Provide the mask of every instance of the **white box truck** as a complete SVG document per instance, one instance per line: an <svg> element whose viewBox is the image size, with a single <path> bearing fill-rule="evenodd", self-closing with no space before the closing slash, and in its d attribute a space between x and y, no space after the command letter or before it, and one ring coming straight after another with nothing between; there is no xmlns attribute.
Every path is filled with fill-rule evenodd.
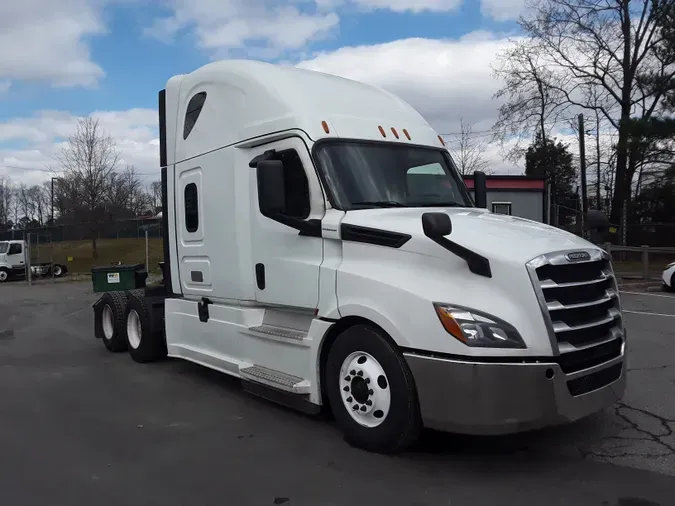
<svg viewBox="0 0 675 506"><path fill-rule="evenodd" d="M25 240L11 240L7 241L0 241L0 284L15 278L25 278L27 274L28 259L30 258L30 253L28 245ZM67 273L67 269L66 265L49 262L38 262L30 265L31 275L36 277L43 276L52 276L58 278L63 276Z"/></svg>
<svg viewBox="0 0 675 506"><path fill-rule="evenodd" d="M328 407L349 442L378 453L399 451L415 441L423 427L468 434L506 434L574 421L611 405L622 397L625 386L625 337L618 291L609 255L591 242L553 227L516 217L489 213L485 208L485 174L475 173L475 199L469 193L441 138L413 108L391 93L354 81L322 73L252 61L218 61L170 79L159 95L160 150L163 193L164 280L161 286L127 292L105 293L94 305L96 334L112 352L128 350L134 361L146 362L169 357L184 359L239 378L248 392L312 413Z"/></svg>

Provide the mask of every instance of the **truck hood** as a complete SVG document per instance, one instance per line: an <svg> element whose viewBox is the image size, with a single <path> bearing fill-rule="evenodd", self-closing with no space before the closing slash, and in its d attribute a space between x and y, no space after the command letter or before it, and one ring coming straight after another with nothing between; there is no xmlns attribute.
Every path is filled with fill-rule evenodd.
<svg viewBox="0 0 675 506"><path fill-rule="evenodd" d="M442 257L450 254L424 235L421 218L425 212L444 212L450 216L452 223L452 232L447 238L490 259L523 264L540 255L554 251L573 249L599 249L597 246L576 235L548 225L518 217L491 213L484 209L476 208L421 208L393 209L382 209L347 211L342 223L407 234L413 237L400 249L436 257Z"/></svg>

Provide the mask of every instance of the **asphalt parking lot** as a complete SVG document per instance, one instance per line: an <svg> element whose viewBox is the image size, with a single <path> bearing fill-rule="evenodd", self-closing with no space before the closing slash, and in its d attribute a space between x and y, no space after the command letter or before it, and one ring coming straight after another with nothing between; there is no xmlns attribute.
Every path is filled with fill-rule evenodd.
<svg viewBox="0 0 675 506"><path fill-rule="evenodd" d="M20 282L0 287L0 506L113 506L134 505L238 506L279 504L317 506L361 504L392 505L480 505L669 506L675 505L675 297L663 294L622 294L630 351L628 389L624 400L609 410L573 425L524 435L494 438L471 438L427 432L419 446L396 458L370 454L348 447L330 421L308 417L245 394L234 380L179 360L145 365L135 364L126 354L112 355L93 336L92 294L88 283L62 283L28 287Z"/></svg>

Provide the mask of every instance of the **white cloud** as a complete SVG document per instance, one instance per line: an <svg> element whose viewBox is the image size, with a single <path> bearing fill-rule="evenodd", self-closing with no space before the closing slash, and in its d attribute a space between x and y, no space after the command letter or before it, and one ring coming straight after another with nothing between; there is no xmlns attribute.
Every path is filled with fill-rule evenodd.
<svg viewBox="0 0 675 506"><path fill-rule="evenodd" d="M496 121L500 103L491 97L503 84L492 76L491 66L497 53L510 43L508 38L477 30L456 40L408 39L370 46L344 47L333 52L319 53L312 59L298 63L299 67L330 73L366 82L386 89L396 94L416 108L440 134L452 134L460 131L460 118L473 126L473 139L488 144L485 156L490 162L490 170L499 173L517 174L524 172L524 161L514 164L503 160L503 154L516 143L509 143L503 148L496 144L489 144L491 136L489 131ZM576 148L576 140L555 130L559 139L571 143L572 153ZM449 135L445 138L451 148L457 136Z"/></svg>
<svg viewBox="0 0 675 506"><path fill-rule="evenodd" d="M41 111L34 116L26 118L16 118L0 124L0 177L8 176L17 183L37 184L49 179L52 174L49 169L59 170L57 159L59 148L75 129L78 118L66 112L58 111ZM124 111L95 111L90 115L99 120L100 127L114 138L121 153L121 165L129 164L134 165L148 183L159 177L159 160L157 130L157 112L150 109L132 109ZM16 143L26 144L26 149L8 147Z"/></svg>
<svg viewBox="0 0 675 506"><path fill-rule="evenodd" d="M423 114L432 125L441 133L455 132L459 130L460 117L473 124L476 131L489 129L496 118L498 104L492 98L493 93L498 90L500 83L492 77L490 66L495 54L509 42L504 38L498 38L484 32L475 32L456 40L416 39L405 39L383 44L368 46L344 47L334 52L317 54L313 59L299 63L299 67L322 71L362 81L382 87L400 96Z"/></svg>
<svg viewBox="0 0 675 506"><path fill-rule="evenodd" d="M351 0L351 2L365 8L389 10L396 12L410 12L417 13L425 11L440 12L447 12L456 10L461 4L463 0Z"/></svg>
<svg viewBox="0 0 675 506"><path fill-rule="evenodd" d="M504 21L515 20L526 11L526 0L481 0L481 12L484 16L489 17L497 21Z"/></svg>
<svg viewBox="0 0 675 506"><path fill-rule="evenodd" d="M16 80L45 81L57 86L93 85L104 76L103 70L91 60L88 46L84 39L90 36L104 33L105 29L100 18L100 10L103 0L22 0L0 2L0 81L7 82Z"/></svg>
<svg viewBox="0 0 675 506"><path fill-rule="evenodd" d="M234 50L244 50L247 55L266 58L276 57L287 51L299 51L311 41L329 37L339 29L339 13L342 8L352 6L362 10L385 10L415 13L426 11L447 12L457 9L463 0L194 0L190 2L179 0L166 0L171 12L170 16L155 19L152 25L145 30L146 34L168 43L185 30L193 31L199 47L209 51L216 57L226 57Z"/></svg>
<svg viewBox="0 0 675 506"><path fill-rule="evenodd" d="M323 3L321 8L317 8L313 1L305 0L288 1L244 0L194 0L190 2L184 2L180 0L168 0L172 12L170 16L156 19L151 27L146 30L146 34L167 42L171 40L181 31L187 29L193 29L200 48L225 53L229 50L246 48L249 52L264 49L268 58L287 50L296 50L302 48L308 41L326 36L339 25L339 18L336 13L326 9L331 6ZM314 10L308 11L299 9L297 4L314 4Z"/></svg>

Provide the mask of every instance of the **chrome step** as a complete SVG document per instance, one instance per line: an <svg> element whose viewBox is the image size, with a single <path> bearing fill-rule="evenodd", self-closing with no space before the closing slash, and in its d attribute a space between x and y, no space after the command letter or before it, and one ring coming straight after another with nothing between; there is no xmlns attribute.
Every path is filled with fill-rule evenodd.
<svg viewBox="0 0 675 506"><path fill-rule="evenodd" d="M249 330L255 332L288 339L303 340L307 337L307 333L302 331L287 328L279 327L268 325L260 325L262 326L250 327L249 326Z"/></svg>
<svg viewBox="0 0 675 506"><path fill-rule="evenodd" d="M240 376L244 379L259 383L281 390L297 394L308 394L310 391L310 385L309 381L302 378L289 375L285 373L257 365L250 365L240 369Z"/></svg>

